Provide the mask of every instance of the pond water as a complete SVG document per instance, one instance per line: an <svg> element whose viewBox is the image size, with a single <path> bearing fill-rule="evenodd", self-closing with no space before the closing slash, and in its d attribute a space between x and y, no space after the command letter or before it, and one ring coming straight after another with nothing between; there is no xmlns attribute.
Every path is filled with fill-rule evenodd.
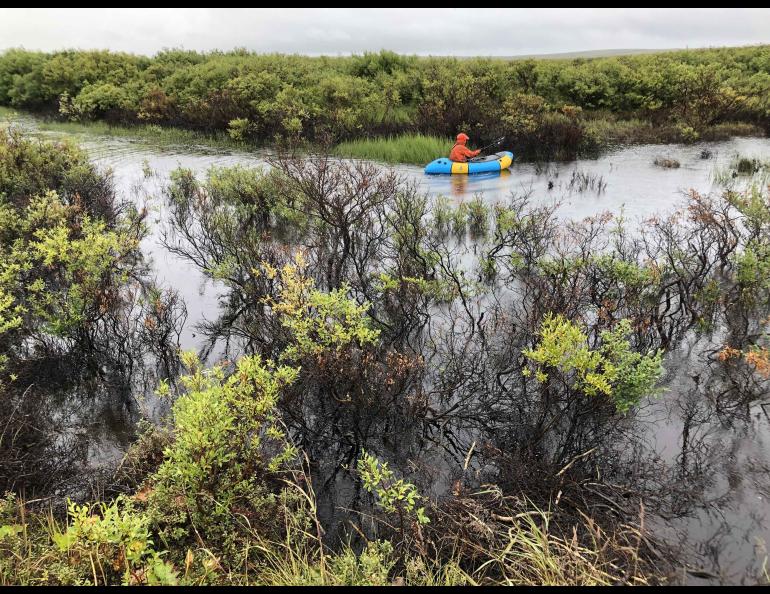
<svg viewBox="0 0 770 594"><path fill-rule="evenodd" d="M664 394L641 407L636 419L644 433L646 453L665 469L661 481L673 493L670 508L648 518L656 533L677 549L700 571L679 576L685 582L712 580L734 583L756 580L762 573L770 537L770 409L770 394L751 404L733 408L722 406L708 391L709 376L701 377L703 345L695 342L667 355L665 364L667 371ZM742 138L728 141L690 145L650 145L618 148L594 160L544 164L515 163L510 170L497 175L461 176L424 176L421 167L399 166L395 168L431 195L445 195L457 203L480 194L486 202L504 201L512 194L529 193L534 203L560 201L560 217L578 219L605 211L622 212L631 222L672 211L691 188L705 194L718 189L715 178L736 154L770 160L770 139ZM201 320L217 318L219 289L188 263L167 252L158 241L164 218L162 191L170 172L181 165L201 174L213 165L264 165L264 154L196 147L157 146L141 140L76 134L76 138L96 163L112 170L118 191L151 209L152 231L144 245L161 285L177 289L185 301L189 316L182 335L182 348L193 349L203 346L195 327ZM113 417L106 413L94 426L93 456L106 462L119 458L128 440ZM40 131L32 118L20 117L14 122L34 134L56 138L57 133ZM652 163L658 157L677 159L681 167L664 169ZM587 185L595 185L581 191L577 173L586 174ZM677 495L677 483L687 494Z"/></svg>

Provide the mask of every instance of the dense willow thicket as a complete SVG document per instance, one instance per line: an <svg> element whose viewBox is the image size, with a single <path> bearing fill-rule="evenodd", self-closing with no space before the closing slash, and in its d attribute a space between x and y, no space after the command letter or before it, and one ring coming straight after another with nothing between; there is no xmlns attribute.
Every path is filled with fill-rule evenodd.
<svg viewBox="0 0 770 594"><path fill-rule="evenodd" d="M0 54L0 105L60 114L69 119L102 119L116 123L146 123L213 131L228 131L234 139L271 141L278 136L325 142L415 132L447 138L463 129L481 143L505 134L516 153L529 158L566 157L588 153L610 141L692 140L716 135L724 123L743 122L766 130L770 119L770 50L766 45L594 59L534 60L431 58L404 56L386 51L349 57L317 57L251 54L245 51L201 53L171 49L148 57L102 51L64 51L45 53L14 49Z"/></svg>

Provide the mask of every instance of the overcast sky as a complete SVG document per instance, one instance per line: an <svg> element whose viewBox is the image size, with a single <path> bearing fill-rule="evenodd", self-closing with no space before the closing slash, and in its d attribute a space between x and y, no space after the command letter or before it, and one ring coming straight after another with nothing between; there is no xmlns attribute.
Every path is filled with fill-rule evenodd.
<svg viewBox="0 0 770 594"><path fill-rule="evenodd" d="M532 9L504 8L378 9L269 8L73 9L56 8L28 9L0 8L0 50L10 47L51 50L66 48L101 48L149 55L169 47L201 50L246 48L252 51L336 55L388 49L403 53L443 55L523 55L607 49L652 49L741 45L770 42L770 9L759 8L695 9Z"/></svg>

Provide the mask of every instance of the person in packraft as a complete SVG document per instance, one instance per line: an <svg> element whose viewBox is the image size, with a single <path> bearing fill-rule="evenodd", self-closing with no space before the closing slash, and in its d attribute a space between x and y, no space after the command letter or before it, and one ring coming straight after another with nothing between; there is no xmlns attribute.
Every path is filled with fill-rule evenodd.
<svg viewBox="0 0 770 594"><path fill-rule="evenodd" d="M457 135L455 144L450 152L449 159L455 162L467 162L468 159L476 156L480 153L480 149L474 151L467 148L466 144L470 138L466 134L461 132Z"/></svg>

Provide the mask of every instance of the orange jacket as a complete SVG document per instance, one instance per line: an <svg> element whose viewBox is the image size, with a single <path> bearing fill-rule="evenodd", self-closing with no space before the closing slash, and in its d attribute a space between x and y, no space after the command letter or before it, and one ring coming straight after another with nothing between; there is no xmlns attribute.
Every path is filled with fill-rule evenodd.
<svg viewBox="0 0 770 594"><path fill-rule="evenodd" d="M464 143L457 142L453 147L448 158L452 161L459 162L466 162L468 158L476 157L480 152L480 150L476 150L474 151L467 148Z"/></svg>

